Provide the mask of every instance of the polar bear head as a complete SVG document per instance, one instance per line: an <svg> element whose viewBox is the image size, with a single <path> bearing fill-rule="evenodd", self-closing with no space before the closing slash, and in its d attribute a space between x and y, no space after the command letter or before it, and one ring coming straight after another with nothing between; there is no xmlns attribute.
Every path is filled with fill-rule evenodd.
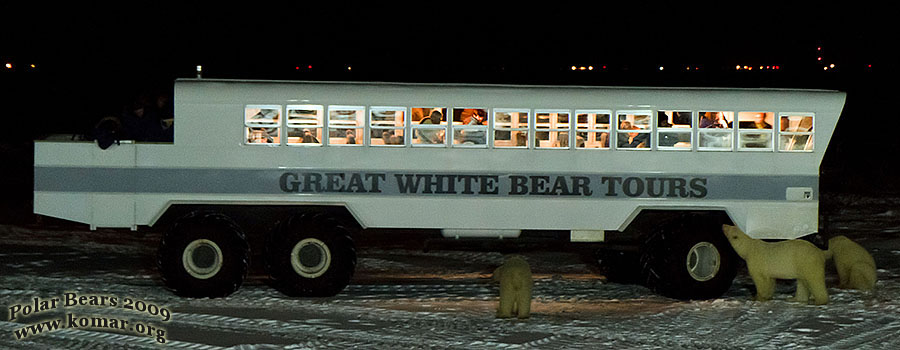
<svg viewBox="0 0 900 350"><path fill-rule="evenodd" d="M737 227L731 225L723 224L722 226L723 232L737 254L745 259L745 255L750 248L754 240Z"/></svg>

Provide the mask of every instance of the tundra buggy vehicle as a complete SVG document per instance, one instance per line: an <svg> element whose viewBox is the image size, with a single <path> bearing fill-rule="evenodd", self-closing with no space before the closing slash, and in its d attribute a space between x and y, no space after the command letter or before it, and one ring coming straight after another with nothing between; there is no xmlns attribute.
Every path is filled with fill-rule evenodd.
<svg viewBox="0 0 900 350"><path fill-rule="evenodd" d="M396 229L440 232L447 238L495 237L514 238L532 231L558 231L573 242L607 242L629 237L640 246L640 278L658 293L678 298L712 298L725 293L735 275L738 259L721 232L722 223L735 224L753 238L792 239L818 231L819 166L846 98L843 92L815 90L699 88L631 88L382 83L249 81L193 79L174 82L174 143L124 142L104 150L93 143L38 140L35 146L34 213L106 228L160 227L165 233L158 251L159 270L166 284L179 295L206 297L226 296L239 288L247 272L252 247L258 247L275 287L292 296L324 296L338 294L349 282L357 263L352 233Z"/></svg>

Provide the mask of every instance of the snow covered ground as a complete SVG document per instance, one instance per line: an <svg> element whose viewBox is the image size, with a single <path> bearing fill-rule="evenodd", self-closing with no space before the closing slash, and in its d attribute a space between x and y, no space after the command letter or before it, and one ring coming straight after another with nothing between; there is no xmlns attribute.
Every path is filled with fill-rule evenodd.
<svg viewBox="0 0 900 350"><path fill-rule="evenodd" d="M109 230L90 232L75 226L0 226L0 303L5 312L0 321L0 348L158 349L163 347L198 349L438 348L481 349L512 348L562 349L578 348L657 349L750 349L765 348L888 349L900 347L900 200L893 198L840 197L823 204L823 232L846 234L870 250L877 262L879 280L876 291L868 293L829 288L830 303L824 307L787 302L795 287L790 283L780 283L774 302L750 301L754 286L743 269L730 290L721 299L687 302L658 297L644 287L606 282L593 262L578 253L525 251L536 277L532 318L523 321L494 319L498 288L489 283L490 272L502 261L501 253L452 250L428 250L391 246L361 247L357 272L351 285L336 297L316 299L289 298L268 287L261 272L254 270L245 285L234 295L220 299L188 299L174 296L163 287L154 267L154 250L160 236L152 233ZM62 327L126 319L127 327L114 331L107 328ZM54 320L62 320L58 329L37 328L51 325ZM65 302L77 303L82 296L85 306L66 306ZM836 275L828 274L829 287L836 285ZM59 299L57 307L49 307L53 298ZM117 306L111 306L110 297L116 297ZM100 296L108 297L102 306Z"/></svg>

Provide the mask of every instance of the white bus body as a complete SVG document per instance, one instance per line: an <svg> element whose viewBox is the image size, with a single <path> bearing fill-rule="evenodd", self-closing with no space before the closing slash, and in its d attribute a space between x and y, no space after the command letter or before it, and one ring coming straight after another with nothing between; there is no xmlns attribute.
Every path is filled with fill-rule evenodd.
<svg viewBox="0 0 900 350"><path fill-rule="evenodd" d="M38 141L35 146L35 213L89 224L92 228L152 226L173 205L320 205L345 207L363 228L441 229L449 236L516 236L520 230L566 230L574 240L598 241L627 228L643 210L725 212L732 222L755 238L791 239L818 231L818 176L820 163L844 104L845 94L837 91L762 89L688 88L625 88L369 83L180 80L175 83L175 143L123 143L102 151L93 143ZM425 128L410 119L415 112L439 107L446 117L439 127L445 135L444 144L421 145L412 136ZM485 141L472 144L457 143L463 124L445 121L466 113L487 113L486 122L469 130L485 134ZM378 138L373 115L385 107L403 118L384 129L403 137L398 146ZM255 129L248 112L259 110L272 143L258 144L249 141ZM302 124L314 130L319 144L300 144L288 129ZM518 111L522 123L516 131L496 118L499 113ZM617 144L642 134L645 141L639 149ZM753 130L748 115L759 115L769 127ZM582 146L587 136L595 146L604 131L608 148ZM523 135L520 148L502 143L516 133ZM356 145L347 145L346 130L356 131ZM287 118L289 113L321 116L306 120ZM716 129L708 129L710 115L723 119ZM680 143L663 145L663 137L679 137ZM723 142L705 142L712 136ZM641 129L624 129L640 123ZM749 145L762 137L762 144ZM544 125L548 117L556 123Z"/></svg>

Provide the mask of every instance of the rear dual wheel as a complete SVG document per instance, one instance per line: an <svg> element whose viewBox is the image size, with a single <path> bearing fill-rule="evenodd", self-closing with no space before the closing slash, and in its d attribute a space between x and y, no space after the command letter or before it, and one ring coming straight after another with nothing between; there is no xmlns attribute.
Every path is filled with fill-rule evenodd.
<svg viewBox="0 0 900 350"><path fill-rule="evenodd" d="M739 258L721 231L721 222L705 215L686 215L662 225L642 243L640 258L640 275L645 285L661 295L679 299L709 299L719 297L729 289L736 274Z"/></svg>

